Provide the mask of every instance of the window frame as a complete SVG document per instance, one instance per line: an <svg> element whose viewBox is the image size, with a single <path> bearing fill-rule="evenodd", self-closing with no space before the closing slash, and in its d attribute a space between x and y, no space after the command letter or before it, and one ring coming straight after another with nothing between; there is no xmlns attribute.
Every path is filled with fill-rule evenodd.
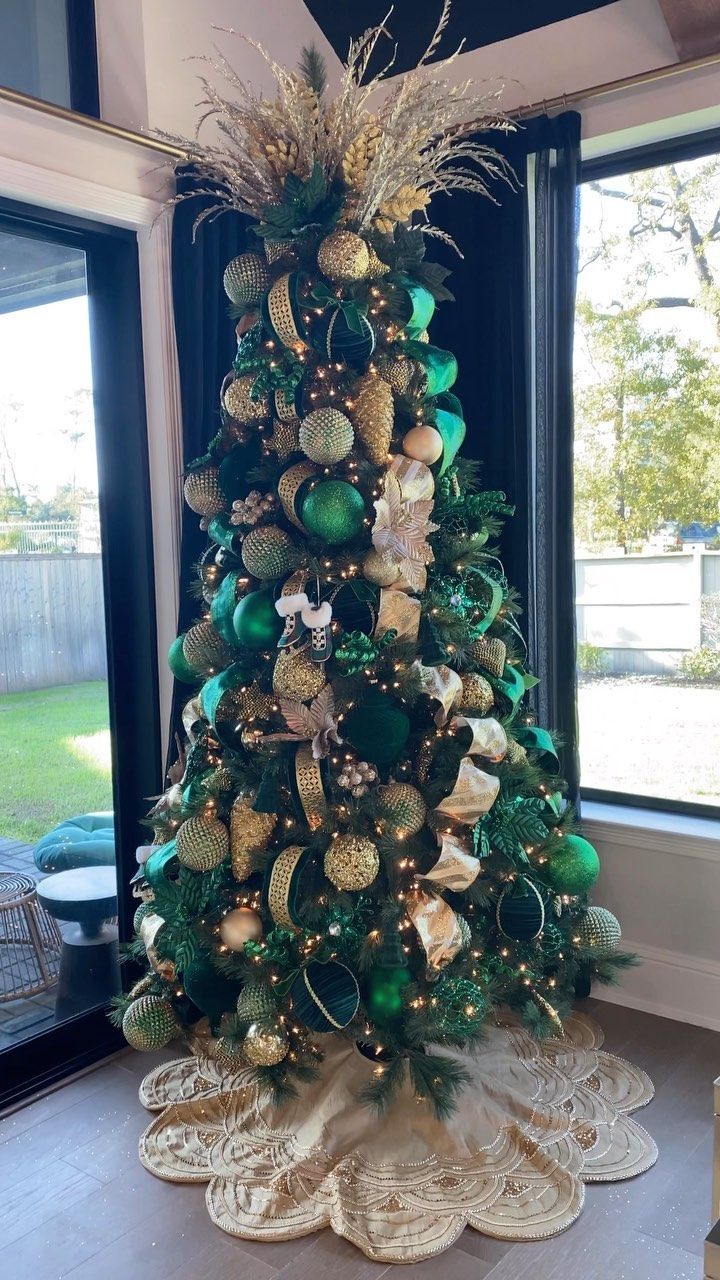
<svg viewBox="0 0 720 1280"><path fill-rule="evenodd" d="M720 153L720 127L622 150L581 162L579 177L579 187L587 183L677 162L682 162ZM625 806L642 810L674 813L714 819L720 823L720 803L715 805L584 786L581 779L580 800ZM578 686L577 673L575 673L576 700Z"/></svg>
<svg viewBox="0 0 720 1280"><path fill-rule="evenodd" d="M0 197L0 229L71 246L86 252L97 448L105 622L108 659L108 691L112 752L112 772L120 942L130 939L135 903L129 881L136 868L132 853L142 838L141 818L150 797L162 787L161 726L159 705L154 571L137 238L134 231ZM48 1087L124 1047L123 1035L109 1023L105 1007L91 1010L5 1050L0 1055L0 1110Z"/></svg>

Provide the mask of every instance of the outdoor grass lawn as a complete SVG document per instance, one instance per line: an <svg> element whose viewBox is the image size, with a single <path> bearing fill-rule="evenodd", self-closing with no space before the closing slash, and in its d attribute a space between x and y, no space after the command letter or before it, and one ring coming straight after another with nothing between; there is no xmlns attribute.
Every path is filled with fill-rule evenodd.
<svg viewBox="0 0 720 1280"><path fill-rule="evenodd" d="M112 809L111 773L107 689L106 682L86 682L78 684L0 696L0 837L33 844L63 819L86 812Z"/></svg>

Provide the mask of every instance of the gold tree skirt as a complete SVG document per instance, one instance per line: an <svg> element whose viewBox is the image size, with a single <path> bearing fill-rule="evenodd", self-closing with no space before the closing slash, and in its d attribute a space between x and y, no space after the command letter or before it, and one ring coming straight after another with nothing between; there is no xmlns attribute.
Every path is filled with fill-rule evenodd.
<svg viewBox="0 0 720 1280"><path fill-rule="evenodd" d="M570 1226L582 1209L585 1182L615 1181L635 1176L654 1164L658 1152L649 1134L629 1116L652 1099L653 1087L645 1072L602 1050L602 1031L590 1017L575 1013L565 1024L565 1039L535 1040L511 1021L491 1028L479 1054L461 1059L473 1078L449 1121L440 1122L406 1089L381 1120L357 1102L357 1094L370 1078L374 1066L351 1044L329 1036L319 1080L302 1088L302 1096L277 1109L259 1098L247 1071L225 1074L201 1048L195 1055L164 1064L147 1075L139 1094L144 1107L159 1113L140 1140L140 1160L152 1174L172 1182L207 1181L206 1200L212 1221L238 1237L274 1241L295 1238L327 1226L377 1261L408 1263L436 1254L452 1245L466 1225L493 1237L517 1241L547 1238Z"/></svg>

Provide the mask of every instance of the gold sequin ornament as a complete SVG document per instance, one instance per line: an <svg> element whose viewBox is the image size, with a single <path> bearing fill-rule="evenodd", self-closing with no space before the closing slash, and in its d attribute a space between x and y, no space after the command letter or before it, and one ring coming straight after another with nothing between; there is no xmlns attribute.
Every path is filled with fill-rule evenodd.
<svg viewBox="0 0 720 1280"><path fill-rule="evenodd" d="M593 950L598 958L605 959L612 955L617 949L621 940L621 930L619 922L612 912L605 908L598 906L590 906L585 913L575 925L576 932L580 939L582 946Z"/></svg>
<svg viewBox="0 0 720 1280"><path fill-rule="evenodd" d="M352 448L354 440L354 430L349 418L342 412L331 407L313 410L302 421L299 432L299 443L302 450L310 460L322 465L332 465L346 457Z"/></svg>
<svg viewBox="0 0 720 1280"><path fill-rule="evenodd" d="M507 657L507 648L504 642L496 637L482 637L473 642L469 651L471 659L478 665L489 671L493 676L502 677Z"/></svg>
<svg viewBox="0 0 720 1280"><path fill-rule="evenodd" d="M224 271L223 284L226 293L231 302L238 306L253 305L259 303L270 282L268 267L266 260L255 252L246 252L232 259Z"/></svg>
<svg viewBox="0 0 720 1280"><path fill-rule="evenodd" d="M146 994L133 1001L124 1014L122 1025L123 1032L127 1041L135 1050L150 1051L165 1047L179 1031L172 1005L162 997Z"/></svg>
<svg viewBox="0 0 720 1280"><path fill-rule="evenodd" d="M391 387L381 377L371 374L366 374L357 380L354 387L352 417L358 437L362 442L371 461L376 466L386 464L392 437L394 422L394 407Z"/></svg>
<svg viewBox="0 0 720 1280"><path fill-rule="evenodd" d="M318 251L318 264L325 277L334 282L350 282L366 278L369 270L369 255L367 243L358 235L350 231L340 230L331 233L321 241Z"/></svg>
<svg viewBox="0 0 720 1280"><path fill-rule="evenodd" d="M287 1034L279 1025L269 1029L263 1028L262 1024L254 1023L249 1027L242 1044L244 1056L252 1066L274 1066L284 1059L288 1051L289 1045Z"/></svg>
<svg viewBox="0 0 720 1280"><path fill-rule="evenodd" d="M227 828L218 818L201 813L186 820L177 831L175 847L179 862L192 870L202 872L212 870L222 862L229 850L229 836Z"/></svg>
<svg viewBox="0 0 720 1280"><path fill-rule="evenodd" d="M299 449L299 429L300 423L296 417L288 420L274 419L271 434L267 439L268 448L277 455L278 460L282 465L295 452Z"/></svg>
<svg viewBox="0 0 720 1280"><path fill-rule="evenodd" d="M427 812L427 806L420 792L410 784L394 782L378 788L377 793L382 815L398 837L404 838L418 833L424 824Z"/></svg>
<svg viewBox="0 0 720 1280"><path fill-rule="evenodd" d="M273 688L275 693L304 701L308 701L317 696L325 684L324 665L311 660L309 647L299 649L287 649L281 652L276 661L273 676Z"/></svg>
<svg viewBox="0 0 720 1280"><path fill-rule="evenodd" d="M389 587L399 579L401 572L398 566L385 560L373 547L364 558L362 568L364 577L370 582L381 587Z"/></svg>
<svg viewBox="0 0 720 1280"><path fill-rule="evenodd" d="M252 576L262 580L269 581L283 576L291 570L296 562L296 549L289 535L276 525L266 525L254 529L245 536L242 545L242 558L246 569Z"/></svg>
<svg viewBox="0 0 720 1280"><path fill-rule="evenodd" d="M228 414L238 422L247 424L262 422L270 417L270 408L269 397L265 393L257 399L251 399L251 393L256 378L252 375L243 375L233 380L227 387L223 396L223 404Z"/></svg>
<svg viewBox="0 0 720 1280"><path fill-rule="evenodd" d="M380 863L377 846L366 837L350 834L339 836L331 842L324 856L324 872L328 879L340 890L355 891L362 890L372 884L378 874Z"/></svg>
<svg viewBox="0 0 720 1280"><path fill-rule="evenodd" d="M252 807L252 801L244 797L238 797L233 805L230 816L230 846L233 874L236 880L243 883L252 873L254 855L264 852L267 848L275 827L277 819L277 814L256 812Z"/></svg>
<svg viewBox="0 0 720 1280"><path fill-rule="evenodd" d="M214 627L211 622L202 620L190 628L184 638L182 647L183 655L190 666L200 674L210 675L228 666L233 660L233 652L231 648Z"/></svg>
<svg viewBox="0 0 720 1280"><path fill-rule="evenodd" d="M492 687L486 679L476 673L469 673L462 676L462 683L463 689L459 704L460 710L471 709L479 711L481 715L486 714L494 704L494 693Z"/></svg>
<svg viewBox="0 0 720 1280"><path fill-rule="evenodd" d="M184 481L184 497L189 507L196 513L205 517L211 518L221 513L225 507L225 499L222 493L219 482L219 469L211 467L198 471L191 472Z"/></svg>

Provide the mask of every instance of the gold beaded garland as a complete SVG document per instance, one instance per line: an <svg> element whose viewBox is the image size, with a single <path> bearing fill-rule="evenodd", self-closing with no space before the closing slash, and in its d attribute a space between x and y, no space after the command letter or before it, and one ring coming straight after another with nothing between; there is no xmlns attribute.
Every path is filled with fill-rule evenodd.
<svg viewBox="0 0 720 1280"><path fill-rule="evenodd" d="M276 525L265 525L254 529L245 536L242 545L242 559L247 570L252 576L262 580L273 580L282 576L290 570L296 561L296 552L294 544L288 534Z"/></svg>
<svg viewBox="0 0 720 1280"><path fill-rule="evenodd" d="M189 507L196 513L205 517L211 518L221 513L225 507L225 500L219 484L219 469L212 467L198 471L190 472L184 482L184 497Z"/></svg>
<svg viewBox="0 0 720 1280"><path fill-rule="evenodd" d="M331 407L313 410L302 421L299 432L299 443L302 450L310 460L323 465L331 465L345 458L352 448L354 440L354 432L352 424L347 416L340 411Z"/></svg>
<svg viewBox="0 0 720 1280"><path fill-rule="evenodd" d="M277 814L256 812L252 807L252 801L244 797L238 797L233 805L230 816L230 846L233 874L236 880L243 883L252 872L254 855L265 851L273 834L277 819Z"/></svg>
<svg viewBox="0 0 720 1280"><path fill-rule="evenodd" d="M469 673L462 676L462 684L463 688L459 705L462 710L471 709L479 711L481 715L486 714L494 704L494 692L488 681L477 673Z"/></svg>
<svg viewBox="0 0 720 1280"><path fill-rule="evenodd" d="M276 661L273 676L273 689L278 694L297 698L302 701L308 701L317 696L325 684L325 678L323 665L312 660L309 648L305 647L301 649L286 649L280 653Z"/></svg>
<svg viewBox="0 0 720 1280"><path fill-rule="evenodd" d="M427 812L427 806L421 793L412 784L393 782L378 788L377 793L382 815L400 839L418 833L424 824Z"/></svg>
<svg viewBox="0 0 720 1280"><path fill-rule="evenodd" d="M365 241L354 232L341 230L333 232L321 241L318 251L318 265L325 276L333 282L357 281L366 278L370 269L370 261L368 247Z"/></svg>
<svg viewBox="0 0 720 1280"><path fill-rule="evenodd" d="M270 417L270 408L269 397L265 393L257 399L251 399L251 393L256 378L252 375L244 375L233 380L227 387L223 396L223 404L229 416L241 423L259 423Z"/></svg>
<svg viewBox="0 0 720 1280"><path fill-rule="evenodd" d="M259 303L270 282L270 277L267 262L258 253L246 252L232 259L226 268L223 277L223 286L229 299L237 306L252 305Z"/></svg>
<svg viewBox="0 0 720 1280"><path fill-rule="evenodd" d="M227 828L218 818L201 813L186 820L177 831L175 848L178 859L181 864L195 871L208 871L219 865L227 854L229 847L229 837Z"/></svg>
<svg viewBox="0 0 720 1280"><path fill-rule="evenodd" d="M282 1061L288 1052L289 1044L286 1032L279 1026L268 1029L257 1023L252 1023L249 1028L243 1042L243 1052L248 1062L254 1066L273 1066Z"/></svg>
<svg viewBox="0 0 720 1280"><path fill-rule="evenodd" d="M366 837L350 834L339 836L332 841L324 855L324 871L326 876L338 889L357 891L365 888L372 884L378 873L380 864L378 850L374 843Z"/></svg>

